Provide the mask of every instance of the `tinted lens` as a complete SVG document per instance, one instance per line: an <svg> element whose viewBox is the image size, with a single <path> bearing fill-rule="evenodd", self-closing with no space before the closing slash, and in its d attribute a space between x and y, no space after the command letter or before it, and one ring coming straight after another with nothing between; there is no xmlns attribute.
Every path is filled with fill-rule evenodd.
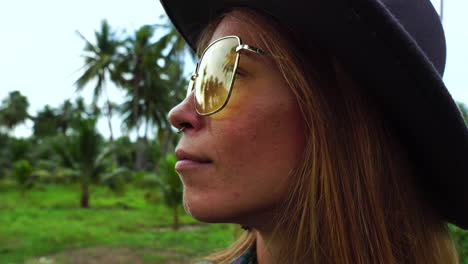
<svg viewBox="0 0 468 264"><path fill-rule="evenodd" d="M238 59L238 54L236 51L236 47L241 43L236 37L229 37L217 41L210 46L208 48L203 55L198 70L198 76L194 83L196 109L201 114L208 114L217 111L225 105L230 95L230 92L234 75L234 69Z"/></svg>

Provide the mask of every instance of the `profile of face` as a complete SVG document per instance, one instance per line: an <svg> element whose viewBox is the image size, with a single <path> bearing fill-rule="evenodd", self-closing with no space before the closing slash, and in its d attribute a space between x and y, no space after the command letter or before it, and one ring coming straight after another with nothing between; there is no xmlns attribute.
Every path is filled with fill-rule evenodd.
<svg viewBox="0 0 468 264"><path fill-rule="evenodd" d="M179 160L176 167L184 186L184 205L188 213L199 220L209 222L228 222L256 226L267 224L282 201L286 198L289 186L294 179L293 170L298 166L304 147L304 125L296 99L269 55L263 55L250 52L241 52L239 63L239 73L236 77L231 96L226 106L220 111L211 115L203 116L196 113L194 103L193 93L178 105L173 108L169 114L169 121L177 128L184 126L183 135L176 149L176 154ZM255 33L250 31L248 25L231 14L224 17L215 30L210 41L226 36L234 35L239 36L243 43L266 50L255 37Z"/></svg>

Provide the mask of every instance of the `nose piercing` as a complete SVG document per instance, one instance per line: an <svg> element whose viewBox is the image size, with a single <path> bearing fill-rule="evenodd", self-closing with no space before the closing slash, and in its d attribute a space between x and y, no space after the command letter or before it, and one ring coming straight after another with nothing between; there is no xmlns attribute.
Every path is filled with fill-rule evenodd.
<svg viewBox="0 0 468 264"><path fill-rule="evenodd" d="M178 130L177 132L179 135L182 131L183 133L183 130L187 127L185 126L184 126Z"/></svg>

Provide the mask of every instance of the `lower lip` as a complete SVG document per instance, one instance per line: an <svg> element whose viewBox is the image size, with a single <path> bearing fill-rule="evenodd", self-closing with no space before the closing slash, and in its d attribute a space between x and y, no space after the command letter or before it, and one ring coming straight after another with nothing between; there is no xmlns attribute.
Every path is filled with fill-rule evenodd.
<svg viewBox="0 0 468 264"><path fill-rule="evenodd" d="M178 172L184 171L185 170L201 168L207 166L211 164L211 162L198 162L191 160L179 160L181 161L177 161L175 165L175 170Z"/></svg>

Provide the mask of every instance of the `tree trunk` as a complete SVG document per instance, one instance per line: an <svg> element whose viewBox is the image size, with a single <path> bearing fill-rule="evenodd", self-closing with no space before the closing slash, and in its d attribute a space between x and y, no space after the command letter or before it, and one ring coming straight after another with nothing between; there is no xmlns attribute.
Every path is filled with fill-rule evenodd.
<svg viewBox="0 0 468 264"><path fill-rule="evenodd" d="M140 85L142 78L139 70L139 64L140 66L142 60L141 56L137 56L136 61L136 67L133 72L134 76L133 83L133 90L132 88L133 94L133 105L132 118L132 122L135 127L137 127L137 136L139 132L139 129L137 125L139 116L140 116L139 109L139 104L140 94L139 96Z"/></svg>
<svg viewBox="0 0 468 264"><path fill-rule="evenodd" d="M174 230L178 230L180 225L179 226L179 222L178 209L177 211L178 207L176 206L175 206L171 209L173 209L173 228Z"/></svg>
<svg viewBox="0 0 468 264"><path fill-rule="evenodd" d="M146 158L147 144L147 140L144 138L139 137L137 140L137 143L136 156L134 169L137 171L140 171L145 169L146 165Z"/></svg>
<svg viewBox="0 0 468 264"><path fill-rule="evenodd" d="M109 129L110 135L110 142L113 143L114 141L113 130L111 122L112 118L112 107L109 98L106 86L103 83L103 89L106 95L107 111L106 115Z"/></svg>
<svg viewBox="0 0 468 264"><path fill-rule="evenodd" d="M89 184L87 181L81 183L81 191L80 204L81 208L89 208Z"/></svg>
<svg viewBox="0 0 468 264"><path fill-rule="evenodd" d="M113 130L111 122L112 118L112 111L109 99L107 99L107 120L110 133L110 142L112 143L114 141Z"/></svg>
<svg viewBox="0 0 468 264"><path fill-rule="evenodd" d="M133 126L137 128L137 135L139 135L139 128L137 124L138 124L139 110L138 112L139 91L138 84L135 84L135 86L133 89L133 103L132 118L131 125L129 126Z"/></svg>
<svg viewBox="0 0 468 264"><path fill-rule="evenodd" d="M149 119L147 116L145 119L145 127L144 138L147 142L148 137L149 123Z"/></svg>

